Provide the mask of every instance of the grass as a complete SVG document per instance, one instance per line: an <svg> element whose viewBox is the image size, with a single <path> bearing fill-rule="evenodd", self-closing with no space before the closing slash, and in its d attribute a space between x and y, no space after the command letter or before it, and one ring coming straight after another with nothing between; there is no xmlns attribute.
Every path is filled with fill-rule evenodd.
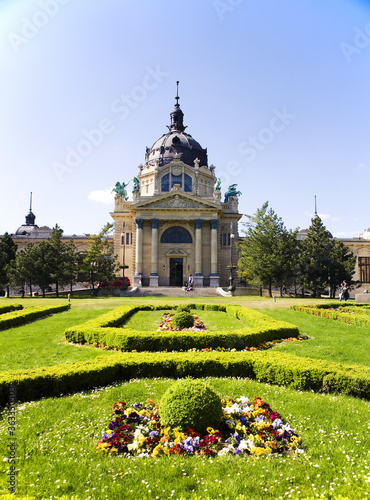
<svg viewBox="0 0 370 500"><path fill-rule="evenodd" d="M295 499L365 499L369 488L369 465L367 456L370 444L368 431L370 402L339 395L316 394L264 384L246 379L225 378L209 380L222 397L260 396L285 418L301 437L304 453L292 456L279 456L269 459L222 457L213 459L176 457L155 459L127 459L96 454L95 446L111 419L111 408L116 399L131 402L145 401L149 396L157 402L172 381L163 379L134 380L88 392L16 405L16 436L17 498L27 495L39 500L60 498L77 500L114 498L141 499L183 499L204 500L217 498L243 500L290 498ZM72 299L72 310L13 329L0 332L0 355L2 370L17 368L32 368L93 358L104 353L91 347L71 346L59 343L66 327L94 318L122 304L166 304L169 297L147 298ZM308 303L299 299L277 299L277 303L267 298L245 297L222 298L212 297L195 299L191 302L230 303L257 308L277 319L291 322L310 337L308 341L283 343L273 347L296 355L337 362L369 366L367 329L308 315L290 310L291 303ZM7 410L2 410L0 424L0 447L3 466L0 470L0 493L7 493L9 461ZM64 303L66 299L0 299L0 304L15 302L37 305ZM170 301L175 304L186 303L189 298L176 298ZM204 322L213 320L211 314Z"/></svg>
<svg viewBox="0 0 370 500"><path fill-rule="evenodd" d="M314 316L301 312L297 312L290 309L266 309L260 311L278 320L287 321L298 326L300 333L305 333L310 337L308 341L296 342L282 343L273 348L299 356L347 364L357 365L370 366L370 341L368 328L352 325L348 325L344 323L320 317Z"/></svg>
<svg viewBox="0 0 370 500"><path fill-rule="evenodd" d="M239 320L221 311L192 311L192 314L195 314L202 320L208 331L225 331L246 328L245 324ZM164 313L174 313L174 310L162 310L158 311L139 311L129 318L127 322L122 327L141 331L145 330L150 331L156 331L160 323Z"/></svg>
<svg viewBox="0 0 370 500"><path fill-rule="evenodd" d="M2 371L17 369L29 369L46 366L51 366L62 363L71 363L95 358L103 352L93 348L78 348L60 342L64 340L64 331L67 327L87 321L107 312L110 308L97 309L84 307L73 307L68 311L62 312L27 324L22 326L5 330L0 332L0 362Z"/></svg>
<svg viewBox="0 0 370 500"><path fill-rule="evenodd" d="M294 456L279 456L269 459L222 457L213 459L177 457L154 459L128 459L97 454L95 446L111 419L111 408L115 400L135 402L144 401L149 396L157 402L172 381L163 379L143 379L129 382L67 397L53 398L19 405L16 412L17 428L17 498L26 494L41 498L56 498L60 496L99 499L111 498L143 499L194 498L211 499L242 499L315 498L324 494L333 499L340 495L353 499L365 498L369 470L367 459L369 444L368 423L369 403L349 397L312 394L268 385L244 379L210 379L210 383L223 397L260 396L276 411L280 412L300 436L305 452ZM7 421L4 413L0 428L2 456L7 457ZM0 492L6 490L7 484L6 470L8 465L5 460L0 478Z"/></svg>

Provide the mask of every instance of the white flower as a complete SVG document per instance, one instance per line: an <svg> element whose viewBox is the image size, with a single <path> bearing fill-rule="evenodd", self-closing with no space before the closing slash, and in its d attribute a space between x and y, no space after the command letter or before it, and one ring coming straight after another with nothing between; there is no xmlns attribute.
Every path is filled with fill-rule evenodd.
<svg viewBox="0 0 370 500"><path fill-rule="evenodd" d="M218 456L223 456L229 453L230 453L231 449L227 447L222 448L218 453Z"/></svg>
<svg viewBox="0 0 370 500"><path fill-rule="evenodd" d="M249 405L250 401L247 397L243 396L239 397L241 398L237 398L237 401L239 401L243 404L245 404Z"/></svg>

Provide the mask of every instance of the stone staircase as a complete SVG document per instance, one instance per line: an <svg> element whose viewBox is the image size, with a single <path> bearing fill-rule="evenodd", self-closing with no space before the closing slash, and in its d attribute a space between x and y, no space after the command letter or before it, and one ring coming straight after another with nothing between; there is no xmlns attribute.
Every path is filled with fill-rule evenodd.
<svg viewBox="0 0 370 500"><path fill-rule="evenodd" d="M146 296L157 296L180 297L187 297L189 300L192 297L203 297L216 296L220 297L220 295L215 287L207 287L195 288L191 291L187 292L179 287L137 287L122 293L121 296L131 296L135 297Z"/></svg>

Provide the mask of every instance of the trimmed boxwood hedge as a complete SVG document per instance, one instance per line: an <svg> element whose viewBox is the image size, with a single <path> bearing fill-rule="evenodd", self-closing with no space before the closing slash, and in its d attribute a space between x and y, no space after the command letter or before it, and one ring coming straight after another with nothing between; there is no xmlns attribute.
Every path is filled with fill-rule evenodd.
<svg viewBox="0 0 370 500"><path fill-rule="evenodd" d="M17 311L6 313L0 316L0 330L14 327L22 325L26 323L48 315L68 310L70 308L70 304L66 304L64 305L60 305L37 307L31 307Z"/></svg>
<svg viewBox="0 0 370 500"><path fill-rule="evenodd" d="M287 386L303 390L338 392L370 400L370 368L346 365L307 358L271 351L258 351L256 352L230 352L226 353L212 352L177 353L117 353L99 356L94 360L29 370L19 370L0 373L0 404L4 406L9 400L9 385L16 388L17 400L26 401L65 394L110 384L117 381L148 377L161 377L180 378L188 376L199 377L247 377L274 384Z"/></svg>
<svg viewBox="0 0 370 500"><path fill-rule="evenodd" d="M295 305L291 306L292 309L298 311L307 313L316 316L324 317L325 318L359 326L370 326L370 317L367 316L369 309L365 307L357 306L338 306L338 302L334 304L328 304L315 306L309 305ZM337 310L332 310L331 308L335 308Z"/></svg>
<svg viewBox="0 0 370 500"><path fill-rule="evenodd" d="M65 337L69 342L96 344L125 351L164 351L212 348L212 349L221 348L242 350L246 347L257 347L259 343L282 338L298 337L299 332L296 326L286 322L278 321L254 310L236 306L201 305L203 310L220 310L239 319L246 324L245 328L229 331L178 331L174 332L168 331L141 331L114 327L122 324L133 314L140 310L164 310L171 309L171 306L122 306L94 320L68 328L65 332Z"/></svg>
<svg viewBox="0 0 370 500"><path fill-rule="evenodd" d="M10 305L0 306L0 315L12 311L19 310L23 309L23 306L20 304L12 304Z"/></svg>

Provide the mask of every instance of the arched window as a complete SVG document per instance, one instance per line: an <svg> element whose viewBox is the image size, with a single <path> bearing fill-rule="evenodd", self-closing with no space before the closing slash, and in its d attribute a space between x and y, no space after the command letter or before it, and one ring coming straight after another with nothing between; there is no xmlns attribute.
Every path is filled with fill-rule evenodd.
<svg viewBox="0 0 370 500"><path fill-rule="evenodd" d="M185 174L184 175L184 191L187 192L191 192L192 190L192 179L189 175Z"/></svg>
<svg viewBox="0 0 370 500"><path fill-rule="evenodd" d="M161 191L164 192L168 192L169 190L169 174L167 174L163 176L161 180Z"/></svg>
<svg viewBox="0 0 370 500"><path fill-rule="evenodd" d="M164 231L161 237L160 243L192 243L192 237L188 230L180 226L172 226Z"/></svg>
<svg viewBox="0 0 370 500"><path fill-rule="evenodd" d="M179 184L182 188L182 174L175 176L177 175L172 174L171 181L171 186L172 188L175 184Z"/></svg>

